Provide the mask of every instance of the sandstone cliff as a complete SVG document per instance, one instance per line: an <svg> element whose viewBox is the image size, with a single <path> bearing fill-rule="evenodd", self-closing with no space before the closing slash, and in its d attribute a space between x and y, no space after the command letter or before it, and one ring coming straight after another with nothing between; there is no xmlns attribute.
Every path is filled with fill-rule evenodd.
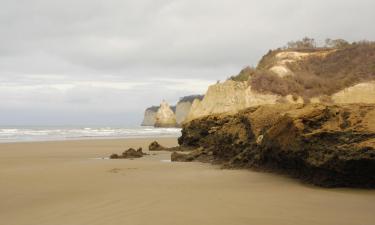
<svg viewBox="0 0 375 225"><path fill-rule="evenodd" d="M222 163L232 167L248 167L257 169L284 173L314 184L324 186L375 187L375 105L358 104L342 105L333 105L311 104L307 105L295 104L275 104L248 108L235 114L216 114L200 118L184 124L181 137L179 138L180 148L197 149L188 154L172 153L172 160L181 161L192 161L196 160L206 162Z"/></svg>
<svg viewBox="0 0 375 225"><path fill-rule="evenodd" d="M317 49L291 49L271 51L263 57L256 68L246 68L240 72L239 76L235 76L224 82L210 86L207 91L203 100L193 102L191 109L187 117L187 121L203 116L215 113L221 113L225 112L234 113L240 110L248 107L267 104L286 103L307 103L311 102L316 103L332 104L337 103L375 103L375 44L353 44L341 49L315 48Z"/></svg>
<svg viewBox="0 0 375 225"><path fill-rule="evenodd" d="M190 111L192 104L195 99L201 100L203 97L203 95L191 95L187 96L181 97L179 101L176 106L170 106L169 108L172 110L173 114L168 110L164 109L159 112L159 121L164 121L160 123L165 123L165 121L173 121L176 120L176 125L174 126L179 126L186 120L187 116ZM159 108L161 108L158 106L155 106L148 108L145 110L144 117L142 124L142 126L155 126L157 118ZM165 102L163 101L162 105L165 105ZM159 122L157 126L161 126ZM170 122L166 123L169 124ZM169 117L171 118L166 118ZM171 125L166 125L169 126Z"/></svg>
<svg viewBox="0 0 375 225"><path fill-rule="evenodd" d="M252 90L251 86L249 86L247 82L242 82L227 80L225 82L213 85L211 85L202 100L195 100L192 105L191 109L187 117L187 121L200 117L216 113L221 113L226 112L233 113L245 108L265 104L274 104L278 102L293 103L303 103L302 98L294 98L290 95L286 96L282 96L273 94L265 94L256 92Z"/></svg>
<svg viewBox="0 0 375 225"><path fill-rule="evenodd" d="M345 89L332 95L332 98L333 102L338 103L370 103L375 104L375 81L371 82L369 82L361 83Z"/></svg>
<svg viewBox="0 0 375 225"><path fill-rule="evenodd" d="M145 111L143 121L141 125L144 126L154 126L156 121L156 115L159 108L159 106L154 106L147 108Z"/></svg>
<svg viewBox="0 0 375 225"><path fill-rule="evenodd" d="M175 127L177 126L176 117L174 112L167 102L166 102L163 100L156 114L155 125L155 127Z"/></svg>
<svg viewBox="0 0 375 225"><path fill-rule="evenodd" d="M177 104L176 109L176 120L179 125L181 125L186 119L188 115L191 110L192 105L195 99L196 100L202 100L204 96L200 95L189 95L191 96L186 96L181 98Z"/></svg>

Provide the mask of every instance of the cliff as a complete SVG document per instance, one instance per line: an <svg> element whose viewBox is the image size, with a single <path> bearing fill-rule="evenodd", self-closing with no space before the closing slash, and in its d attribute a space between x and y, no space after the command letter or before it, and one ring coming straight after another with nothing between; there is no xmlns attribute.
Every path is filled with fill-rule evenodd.
<svg viewBox="0 0 375 225"><path fill-rule="evenodd" d="M143 121L141 125L144 126L154 126L156 121L156 115L159 108L159 106L154 106L147 108L144 113L144 116Z"/></svg>
<svg viewBox="0 0 375 225"><path fill-rule="evenodd" d="M326 104L343 103L375 103L374 85L375 77L375 44L369 43L347 45L345 48L336 49L328 48L274 50L266 54L261 60L256 68L245 68L237 75L224 82L210 86L207 91L203 100L193 102L191 109L187 117L187 121L210 114L227 112L234 113L244 108L260 105L282 103L322 103Z"/></svg>
<svg viewBox="0 0 375 225"><path fill-rule="evenodd" d="M176 120L179 125L181 125L186 119L188 115L191 110L192 105L195 99L196 100L202 100L204 96L200 95L189 95L191 96L186 96L181 98L177 104L176 107Z"/></svg>
<svg viewBox="0 0 375 225"><path fill-rule="evenodd" d="M195 100L192 105L191 109L187 117L187 121L200 117L216 113L222 113L224 112L233 113L245 108L265 104L276 104L277 102L294 103L303 103L303 100L300 98L294 98L290 95L291 96L283 96L272 94L264 94L253 91L251 87L247 82L241 82L230 80L225 81L225 82L209 86L205 96L202 100Z"/></svg>
<svg viewBox="0 0 375 225"><path fill-rule="evenodd" d="M179 139L180 148L196 149L189 154L173 153L171 158L176 161L198 161L220 163L230 167L252 168L286 174L317 185L333 187L375 187L375 105L357 104L341 105L303 104L275 104L252 107L234 114L216 114L193 120L183 126L182 135Z"/></svg>
<svg viewBox="0 0 375 225"><path fill-rule="evenodd" d="M174 112L167 102L163 101L162 102L156 114L155 125L153 126L158 127L176 127L177 125L175 114Z"/></svg>
<svg viewBox="0 0 375 225"><path fill-rule="evenodd" d="M172 115L165 105L166 104L164 101L160 104L164 105L164 109L158 111L160 107L158 106L153 106L145 110L144 117L142 124L142 126L155 126L157 119L159 114L158 124L156 126L163 126L162 124L166 123L168 127L172 125L169 124L176 119L175 126L179 126L185 121L187 116L190 111L192 104L195 99L203 99L203 95L191 95L187 96L181 97L176 106L168 106L173 113Z"/></svg>

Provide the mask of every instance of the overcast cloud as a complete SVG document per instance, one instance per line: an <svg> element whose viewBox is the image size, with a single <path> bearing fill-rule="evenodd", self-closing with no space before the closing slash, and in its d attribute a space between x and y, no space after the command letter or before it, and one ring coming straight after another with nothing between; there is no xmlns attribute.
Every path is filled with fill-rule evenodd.
<svg viewBox="0 0 375 225"><path fill-rule="evenodd" d="M309 36L321 41L328 37L333 38L342 38L352 41L365 39L374 40L375 0L318 0L314 1L294 0L139 0L0 0L0 125L45 124L55 125L70 124L95 124L110 125L139 124L145 107L158 104L163 98L174 104L180 96L204 93L208 85L235 74L246 65L256 65L261 56L270 49L282 46L289 41Z"/></svg>

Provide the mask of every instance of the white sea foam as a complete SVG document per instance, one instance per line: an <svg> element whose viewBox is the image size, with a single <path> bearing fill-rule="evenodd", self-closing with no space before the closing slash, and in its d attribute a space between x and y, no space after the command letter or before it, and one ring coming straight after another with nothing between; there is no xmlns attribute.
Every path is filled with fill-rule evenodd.
<svg viewBox="0 0 375 225"><path fill-rule="evenodd" d="M63 140L85 139L108 138L121 138L144 137L178 137L181 133L181 129L177 128L157 128L149 127L127 128L96 127L90 128L91 127L75 128L65 128L59 127L61 128L0 128L0 142L11 142L34 141Z"/></svg>

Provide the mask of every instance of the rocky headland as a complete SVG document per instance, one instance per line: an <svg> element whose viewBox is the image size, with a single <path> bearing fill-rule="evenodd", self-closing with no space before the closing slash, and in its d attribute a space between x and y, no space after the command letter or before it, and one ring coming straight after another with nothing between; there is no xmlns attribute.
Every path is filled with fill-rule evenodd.
<svg viewBox="0 0 375 225"><path fill-rule="evenodd" d="M247 168L284 173L310 183L322 186L333 187L375 187L375 105L366 104L325 105L321 104L276 104L253 107L246 109L234 114L221 114L211 115L193 120L183 126L182 135L179 139L180 147L196 148L189 153L174 153L171 159L177 161L199 161L223 164L227 167Z"/></svg>
<svg viewBox="0 0 375 225"><path fill-rule="evenodd" d="M348 43L342 40L335 40L335 46L317 47L310 43L312 39L305 39L296 45L269 51L260 61L256 67L245 67L239 74L210 86L203 98L194 98L186 107L181 103L175 111L184 111L183 116L170 115L178 126L182 126L182 135L179 139L180 146L168 151L175 151L171 157L173 161L197 161L219 163L229 167L250 168L287 174L313 184L330 187L375 187L375 43L371 42Z"/></svg>

